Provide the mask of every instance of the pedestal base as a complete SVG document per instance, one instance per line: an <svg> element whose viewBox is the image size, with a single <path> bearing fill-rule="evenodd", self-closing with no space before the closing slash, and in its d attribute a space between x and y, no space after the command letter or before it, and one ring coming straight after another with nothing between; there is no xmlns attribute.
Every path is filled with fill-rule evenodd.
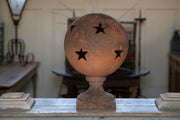
<svg viewBox="0 0 180 120"><path fill-rule="evenodd" d="M25 94L21 92L14 92L10 93L7 93L3 94L0 98L0 110L30 110L33 105L35 102L34 98L32 98L31 99L30 94Z"/></svg>
<svg viewBox="0 0 180 120"><path fill-rule="evenodd" d="M157 106L159 110L177 111L178 110L179 112L180 108L180 93L166 93L164 94L160 94L160 97L159 98L155 100L156 106Z"/></svg>
<svg viewBox="0 0 180 120"><path fill-rule="evenodd" d="M108 102L103 101L101 102L93 102L95 103L91 102L87 102L81 101L77 99L77 108L76 106L77 110L115 110L116 108L116 104L115 100Z"/></svg>
<svg viewBox="0 0 180 120"><path fill-rule="evenodd" d="M114 110L116 109L116 105L114 96L112 94L105 92L102 86L104 81L107 78L103 77L86 77L87 82L88 81L90 86L88 90L84 92L79 95L78 94L77 101L77 110Z"/></svg>

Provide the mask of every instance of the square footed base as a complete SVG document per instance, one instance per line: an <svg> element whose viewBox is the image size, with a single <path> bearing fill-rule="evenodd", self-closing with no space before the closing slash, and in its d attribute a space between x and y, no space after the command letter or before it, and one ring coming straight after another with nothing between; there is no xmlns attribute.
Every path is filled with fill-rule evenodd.
<svg viewBox="0 0 180 120"><path fill-rule="evenodd" d="M22 92L10 92L12 93L7 93L3 94L0 98L0 110L30 110L32 106L33 106L35 102L34 98L32 98L31 99L30 94L25 94Z"/></svg>
<svg viewBox="0 0 180 120"><path fill-rule="evenodd" d="M159 110L166 110L177 111L178 110L179 112L180 108L180 93L167 93L163 94L160 94L160 97L159 98L155 100L156 106L157 106Z"/></svg>

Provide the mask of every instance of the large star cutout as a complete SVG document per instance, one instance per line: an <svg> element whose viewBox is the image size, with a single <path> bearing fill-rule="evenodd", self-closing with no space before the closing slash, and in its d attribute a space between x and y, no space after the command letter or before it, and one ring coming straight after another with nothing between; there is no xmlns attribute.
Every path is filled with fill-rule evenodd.
<svg viewBox="0 0 180 120"><path fill-rule="evenodd" d="M115 60L116 59L119 57L121 57L121 52L122 54L123 50L114 50L114 51L116 54Z"/></svg>
<svg viewBox="0 0 180 120"><path fill-rule="evenodd" d="M80 60L82 58L87 61L85 56L87 53L87 51L83 51L81 47L80 51L76 51L75 53L79 55L78 60Z"/></svg>
<svg viewBox="0 0 180 120"><path fill-rule="evenodd" d="M93 27L97 29L96 33L97 35L100 31L101 32L105 34L104 29L106 28L103 28L101 23L100 22L98 27Z"/></svg>

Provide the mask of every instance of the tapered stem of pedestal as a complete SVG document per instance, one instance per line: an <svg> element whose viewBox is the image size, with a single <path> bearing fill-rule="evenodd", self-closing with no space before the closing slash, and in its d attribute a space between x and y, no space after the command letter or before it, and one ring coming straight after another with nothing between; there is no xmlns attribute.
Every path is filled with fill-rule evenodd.
<svg viewBox="0 0 180 120"><path fill-rule="evenodd" d="M103 82L105 81L106 77L86 77L86 79L89 83L89 87L88 90L80 94L77 98L77 109L80 110L86 110L91 109L92 111L92 109L96 110L105 109L116 109L116 107L114 97L112 94L105 92L102 86L103 86Z"/></svg>

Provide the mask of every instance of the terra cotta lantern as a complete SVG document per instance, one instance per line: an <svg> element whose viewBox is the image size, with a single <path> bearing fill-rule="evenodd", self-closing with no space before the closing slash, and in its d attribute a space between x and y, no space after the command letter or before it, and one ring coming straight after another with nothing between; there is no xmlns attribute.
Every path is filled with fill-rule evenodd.
<svg viewBox="0 0 180 120"><path fill-rule="evenodd" d="M110 16L103 14L97 14L88 14L81 17L75 20L69 28L66 34L65 39L65 53L67 58L73 67L78 71L86 76L86 79L89 83L89 89L77 97L77 110L88 110L112 109L116 109L115 99L114 96L109 93L105 92L102 86L104 81L106 80L106 76L109 75L118 69L125 59L128 51L128 41L124 30L120 23Z"/></svg>

